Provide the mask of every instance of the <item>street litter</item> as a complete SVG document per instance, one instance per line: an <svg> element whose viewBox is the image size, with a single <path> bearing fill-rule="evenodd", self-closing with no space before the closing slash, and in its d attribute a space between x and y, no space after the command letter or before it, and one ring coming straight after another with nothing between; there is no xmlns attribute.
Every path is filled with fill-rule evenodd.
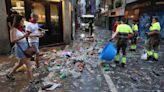
<svg viewBox="0 0 164 92"><path fill-rule="evenodd" d="M54 89L58 88L62 86L62 84L59 84L51 82L45 81L47 82L43 82L44 86L43 85L42 90L56 90Z"/></svg>
<svg viewBox="0 0 164 92"><path fill-rule="evenodd" d="M143 53L141 56L142 61L143 60L147 60L147 53Z"/></svg>
<svg viewBox="0 0 164 92"><path fill-rule="evenodd" d="M159 76L161 75L154 70L152 70L153 74L157 75L155 76Z"/></svg>

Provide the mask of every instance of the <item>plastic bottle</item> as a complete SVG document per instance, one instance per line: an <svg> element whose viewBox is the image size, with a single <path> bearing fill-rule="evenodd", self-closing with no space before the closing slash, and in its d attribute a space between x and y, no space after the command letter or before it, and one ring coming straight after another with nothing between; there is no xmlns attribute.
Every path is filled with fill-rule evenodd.
<svg viewBox="0 0 164 92"><path fill-rule="evenodd" d="M66 75L65 74L61 74L60 77L60 79L62 79L66 78Z"/></svg>

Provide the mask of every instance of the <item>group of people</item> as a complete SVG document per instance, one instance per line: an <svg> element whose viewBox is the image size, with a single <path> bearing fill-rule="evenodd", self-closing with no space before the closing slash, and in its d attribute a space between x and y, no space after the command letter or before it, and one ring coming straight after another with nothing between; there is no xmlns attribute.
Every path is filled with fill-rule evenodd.
<svg viewBox="0 0 164 92"><path fill-rule="evenodd" d="M38 22L37 24L38 18L38 16L35 12L31 13L31 18L28 22L26 21L24 16L21 16L21 15L17 13L17 14L12 16L13 20L13 22L8 23L10 27L10 39L11 43L13 43L15 48L15 52L14 50L16 56L19 60L19 63L15 65L11 72L7 74L6 75L7 78L11 80L13 80L15 79L13 75L14 75L17 69L23 65L26 65L27 69L27 76L31 82L32 80L33 82L33 76L32 72L31 63L29 62L31 59L25 55L24 51L30 46L34 46L36 51L35 57L36 65L37 69L40 65L39 64L39 38L44 36L45 32L40 30L39 29Z"/></svg>
<svg viewBox="0 0 164 92"><path fill-rule="evenodd" d="M31 18L28 22L24 22L25 20L25 18L17 13L14 13L13 17L12 15L12 19L8 19L8 21L11 21L13 18L13 22L9 23L10 31L10 38L11 42L15 44L15 52L16 56L19 60L19 63L15 65L12 71L6 75L7 78L11 80L14 80L13 74L15 73L17 69L23 65L26 65L27 69L27 76L30 80L31 81L33 80L33 76L31 67L30 58L26 57L25 53L23 52L29 47L29 43L32 47L33 45L36 49L36 56L35 60L36 62L36 66L39 67L39 38L44 36L45 32L44 31L40 31L39 28L37 21L38 21L38 15L35 13L31 13ZM137 46L138 26L136 21L134 21L134 23L131 28L127 23L126 25L126 19L124 18L122 18L115 27L115 31L110 40L111 41L115 38L117 38L117 54L115 58L115 63L118 64L120 60L121 55L120 54L120 50L122 50L122 56L121 63L122 67L125 67L126 61L127 63L126 52L128 41L130 38L131 42L131 51L135 51L137 47ZM146 33L149 38L147 42L147 50L148 60L152 59L156 61L158 61L159 57L158 52L160 40L160 32L161 28L157 18L152 18L152 22L150 26L149 24L149 30L151 31Z"/></svg>
<svg viewBox="0 0 164 92"><path fill-rule="evenodd" d="M115 61L113 61L117 64L119 64L120 56L121 58L120 51L121 50L122 50L122 54L121 65L123 67L125 67L126 61L127 61L126 56L126 52L128 41L129 40L131 40L131 45L130 49L131 51L135 51L137 47L137 43L138 29L137 21L134 21L133 25L132 26L132 27L125 23L127 23L127 22L125 18L122 18L119 22L118 20L116 25L115 23L114 30L115 30L114 33L110 39L111 42L114 38L117 38L117 44L116 46L117 50L117 54L115 58ZM152 23L149 25L144 25L150 28L148 29L151 31L144 33L146 34L148 38L146 42L148 43L146 43L147 53L147 60L148 60L152 59L151 60L157 61L159 60L158 49L159 51L160 37L160 29L161 31L160 23L159 23L157 18L155 17L152 18Z"/></svg>

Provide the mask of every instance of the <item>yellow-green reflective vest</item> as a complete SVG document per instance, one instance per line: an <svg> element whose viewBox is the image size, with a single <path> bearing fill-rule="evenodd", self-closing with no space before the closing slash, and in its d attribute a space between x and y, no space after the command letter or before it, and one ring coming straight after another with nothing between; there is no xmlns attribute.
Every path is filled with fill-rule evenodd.
<svg viewBox="0 0 164 92"><path fill-rule="evenodd" d="M154 23L153 22L152 26L150 26L149 30L152 31L160 31L161 30L160 23L158 22Z"/></svg>
<svg viewBox="0 0 164 92"><path fill-rule="evenodd" d="M132 27L133 31L138 31L138 25L137 24L133 24Z"/></svg>
<svg viewBox="0 0 164 92"><path fill-rule="evenodd" d="M119 26L118 24L116 31L120 33L133 33L133 32L130 26L126 24L120 24Z"/></svg>

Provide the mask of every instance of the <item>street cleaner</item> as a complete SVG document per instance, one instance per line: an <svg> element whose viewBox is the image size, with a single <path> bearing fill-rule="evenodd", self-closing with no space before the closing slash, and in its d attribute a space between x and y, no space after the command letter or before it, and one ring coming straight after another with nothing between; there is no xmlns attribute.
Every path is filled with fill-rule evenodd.
<svg viewBox="0 0 164 92"><path fill-rule="evenodd" d="M110 42L112 40L118 35L117 46L117 54L115 58L115 63L118 64L119 64L120 56L119 51L120 53L121 48L122 50L122 56L123 54L121 61L121 66L124 67L125 67L126 61L126 51L128 39L128 37L130 34L133 35L133 32L130 26L126 24L124 23L126 23L126 19L124 18L122 18L120 22L122 23L119 25L118 26L115 33L113 34L111 40L110 38Z"/></svg>
<svg viewBox="0 0 164 92"><path fill-rule="evenodd" d="M147 60L150 60L151 58L156 61L158 61L159 57L158 53L160 41L160 29L161 31L160 23L159 23L157 18L153 17L155 18L152 18L152 23L149 29L151 31L146 33L148 36L149 37L147 43L147 56L148 54Z"/></svg>
<svg viewBox="0 0 164 92"><path fill-rule="evenodd" d="M135 20L132 26L132 28L134 35L131 40L131 46L130 51L136 51L137 46L137 42L138 30L138 26L136 21Z"/></svg>

